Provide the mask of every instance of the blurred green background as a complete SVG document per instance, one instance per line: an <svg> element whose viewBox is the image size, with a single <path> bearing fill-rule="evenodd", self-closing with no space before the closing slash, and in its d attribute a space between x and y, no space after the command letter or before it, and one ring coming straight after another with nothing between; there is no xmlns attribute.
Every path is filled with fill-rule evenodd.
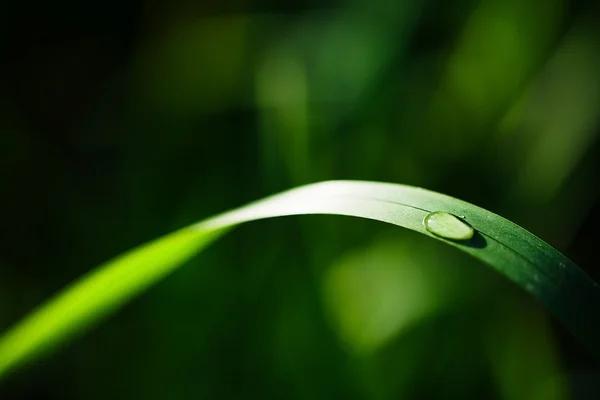
<svg viewBox="0 0 600 400"><path fill-rule="evenodd" d="M597 1L530 0L290 1L201 1L167 0L83 2L60 0L52 2L14 2L4 5L1 17L0 122L1 242L0 261L0 332L59 289L103 261L138 244L215 213L297 185L328 179L363 179L411 184L450 194L496 212L525 227L568 255L594 278L600 280L597 256L600 184L600 6ZM91 332L51 356L15 374L0 386L1 399L422 399L600 399L600 368L566 332L519 288L459 251L394 226L342 217L310 216L260 221L239 228Z"/></svg>

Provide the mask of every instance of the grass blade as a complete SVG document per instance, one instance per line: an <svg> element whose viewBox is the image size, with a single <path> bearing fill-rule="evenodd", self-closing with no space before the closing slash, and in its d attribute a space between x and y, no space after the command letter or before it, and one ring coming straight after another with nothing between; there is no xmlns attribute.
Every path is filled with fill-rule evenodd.
<svg viewBox="0 0 600 400"><path fill-rule="evenodd" d="M242 223L260 219L291 215L314 214L333 214L360 217L389 223L416 231L459 248L498 270L533 295L571 331L596 357L600 358L600 314L586 311L600 308L600 287L572 262L552 247L524 229L497 215L466 202L438 193L405 185L371 182L347 181L330 181L304 186L281 193L216 216L169 234L130 251L98 267L41 306L0 337L0 380L8 372L64 342L93 325L135 296L158 281L231 228ZM438 211L451 213L464 219L476 231L469 240L453 241L430 233L422 223L428 214Z"/></svg>

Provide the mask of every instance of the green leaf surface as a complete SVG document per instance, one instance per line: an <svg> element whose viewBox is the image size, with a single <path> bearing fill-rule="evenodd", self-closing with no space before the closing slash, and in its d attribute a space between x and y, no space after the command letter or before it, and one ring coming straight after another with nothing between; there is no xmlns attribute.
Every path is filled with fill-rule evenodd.
<svg viewBox="0 0 600 400"><path fill-rule="evenodd" d="M250 221L281 216L311 214L333 214L359 217L381 221L413 230L456 247L485 262L531 293L573 333L596 357L600 358L600 313L594 312L600 308L600 287L572 262L548 244L522 228L499 216L469 203L438 193L405 185L371 182L349 181L329 181L304 186L275 195L191 225L136 248L96 268L34 311L0 337L0 379L13 369L59 345L90 327L175 269L234 226ZM475 230L472 236L461 233L455 241L430 232L423 223L431 212L442 212L458 216ZM445 217L445 226L453 220Z"/></svg>

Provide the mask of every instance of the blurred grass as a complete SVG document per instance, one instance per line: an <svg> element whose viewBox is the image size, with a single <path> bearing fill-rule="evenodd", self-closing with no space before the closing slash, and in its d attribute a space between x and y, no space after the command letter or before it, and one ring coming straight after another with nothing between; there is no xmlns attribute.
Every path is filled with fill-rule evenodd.
<svg viewBox="0 0 600 400"><path fill-rule="evenodd" d="M597 5L589 1L460 1L368 2L356 0L332 3L193 3L178 2L106 3L93 9L88 3L57 2L37 7L10 3L2 29L5 48L0 96L0 174L2 183L1 330L66 283L108 257L186 223L297 184L340 178L392 181L422 186L457 196L508 217L563 250L597 280L598 164L597 45ZM334 274L342 261L362 253L381 229L368 223L307 218L294 228L271 220L233 234L233 244L220 244L122 311L106 325L47 364L18 375L0 390L2 398L189 398L390 398L397 394L452 398L536 398L518 390L523 385L515 366L529 373L544 370L550 377L547 389L560 399L566 386L575 398L586 387L597 398L599 385L577 379L582 370L596 371L559 332L549 330L526 310L526 299L500 283L493 284L488 296L515 299L512 310L496 310L491 300L471 319L469 308L458 305L394 338L375 355L357 361L341 343L321 294L321 275ZM442 247L422 251L422 265L409 245L398 245L404 255L428 272L449 255ZM456 280L455 266L423 280ZM537 351L529 357L522 347L543 334ZM491 337L478 321L483 317L498 331ZM456 290L469 293L478 282L463 282ZM553 359L555 340L561 344L559 361ZM440 342L436 334L443 329L448 342ZM253 229L260 229L264 239L258 240ZM220 265L209 272L201 266ZM394 298L382 289L382 299Z"/></svg>

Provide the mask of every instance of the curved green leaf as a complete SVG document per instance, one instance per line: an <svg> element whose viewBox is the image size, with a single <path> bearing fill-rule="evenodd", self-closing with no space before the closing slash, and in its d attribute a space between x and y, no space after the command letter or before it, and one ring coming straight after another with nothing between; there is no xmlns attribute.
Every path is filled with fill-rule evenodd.
<svg viewBox="0 0 600 400"><path fill-rule="evenodd" d="M0 378L14 368L56 346L89 327L168 274L232 227L248 221L281 216L308 214L333 214L360 217L390 223L416 231L456 247L483 261L504 274L533 295L569 329L595 356L600 357L600 314L592 311L600 308L600 287L572 262L555 249L524 229L497 215L466 202L438 193L405 185L371 182L347 181L330 181L304 186L281 193L216 216L169 234L130 251L100 266L48 301L0 337ZM474 228L475 232L469 240L453 241L429 232L422 223L427 215L437 211L454 214Z"/></svg>

